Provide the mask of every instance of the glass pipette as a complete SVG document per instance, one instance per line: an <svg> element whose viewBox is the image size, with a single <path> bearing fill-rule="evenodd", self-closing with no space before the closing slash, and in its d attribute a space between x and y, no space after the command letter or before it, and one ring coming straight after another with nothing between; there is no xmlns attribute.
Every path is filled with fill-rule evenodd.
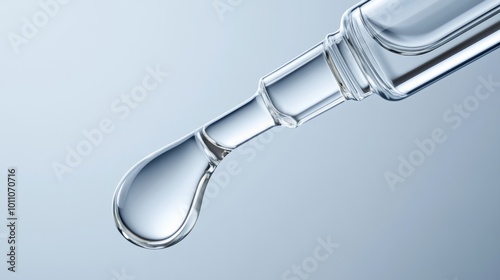
<svg viewBox="0 0 500 280"><path fill-rule="evenodd" d="M180 140L151 154L132 167L119 183L113 201L113 211L117 227L126 239L137 245L152 249L168 247L180 241L191 231L198 217L204 192L211 175L220 162L229 153L254 137L275 126L294 128L347 100L362 100L368 96L376 94L388 100L400 100L409 96L497 48L500 43L500 0L374 0L362 2L344 13L339 31L327 36L325 40L283 66L261 79L256 94L239 106Z"/></svg>

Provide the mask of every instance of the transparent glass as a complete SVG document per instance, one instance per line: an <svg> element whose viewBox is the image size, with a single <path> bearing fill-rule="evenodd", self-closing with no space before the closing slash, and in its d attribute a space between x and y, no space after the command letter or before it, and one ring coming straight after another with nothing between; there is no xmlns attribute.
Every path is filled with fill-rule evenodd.
<svg viewBox="0 0 500 280"><path fill-rule="evenodd" d="M370 86L360 93L358 89L352 89L353 97L359 100L375 92L388 100L399 100L407 97L498 47L500 41L499 24L500 0L470 0L464 1L442 0L372 0L354 7L344 15L340 32L331 36L330 40L333 51L342 40L346 40L356 62L348 65L346 72L357 65L361 68L360 75L351 75L363 85Z"/></svg>
<svg viewBox="0 0 500 280"><path fill-rule="evenodd" d="M392 0L390 1L374 1L368 2L360 8L365 26L370 33L382 46L391 51L407 55L417 55L431 51L444 44L497 13L499 8L499 3L495 0L469 0L465 1L447 0L418 1L414 0Z"/></svg>
<svg viewBox="0 0 500 280"><path fill-rule="evenodd" d="M257 92L253 97L236 108L178 141L151 154L131 168L119 183L113 199L113 211L117 227L125 238L135 244L147 248L156 249L170 246L182 240L192 229L198 217L205 188L213 172L226 155L250 139L275 126L295 128L347 100L361 100L375 93L389 100L397 100L408 97L421 89L497 48L500 42L499 19L500 0L469 0L465 1L445 0L374 0L361 3L344 14L340 30L330 35L322 42L261 79Z"/></svg>

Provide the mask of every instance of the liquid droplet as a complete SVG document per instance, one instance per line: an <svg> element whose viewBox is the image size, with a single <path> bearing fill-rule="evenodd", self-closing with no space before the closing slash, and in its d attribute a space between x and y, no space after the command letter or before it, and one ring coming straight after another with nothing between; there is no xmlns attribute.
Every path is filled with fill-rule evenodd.
<svg viewBox="0 0 500 280"><path fill-rule="evenodd" d="M230 152L246 141L272 127L276 125L275 120L268 110L264 101L260 95L256 95L232 111L190 135L172 144L161 149L142 160L129 170L119 183L113 201L113 212L116 225L123 236L132 243L145 248L156 249L168 247L180 241L191 231L198 217L205 189L212 174L222 159Z"/></svg>
<svg viewBox="0 0 500 280"><path fill-rule="evenodd" d="M117 226L124 237L133 243L142 247L154 249L168 247L182 240L192 229L197 219L201 205L205 188L211 175L217 166L218 158L210 149L209 143L200 132L196 132L150 155L141 161L128 171L119 184L114 199L113 210ZM223 151L224 155L230 151Z"/></svg>

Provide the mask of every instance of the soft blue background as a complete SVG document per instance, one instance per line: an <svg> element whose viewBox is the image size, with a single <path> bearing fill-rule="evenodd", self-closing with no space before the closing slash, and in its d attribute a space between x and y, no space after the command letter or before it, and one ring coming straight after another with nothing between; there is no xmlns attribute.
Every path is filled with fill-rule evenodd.
<svg viewBox="0 0 500 280"><path fill-rule="evenodd" d="M338 28L341 14L357 1L284 1L244 0L220 19L211 1L70 1L16 54L8 40L9 32L20 33L23 17L31 18L40 8L37 0L13 1L0 1L0 93L2 97L0 116L0 175L5 179L7 166L17 166L19 174L19 273L8 273L4 262L0 266L0 279L120 279L122 272L137 279L281 279L285 271L309 258L318 245L317 238L330 238L340 246L309 275L309 279L405 279L409 280L496 279L500 276L500 176L499 89L455 131L442 118L443 113L473 93L482 75L500 81L498 51L404 101L392 103L374 96L362 102L347 102L297 129L276 131L246 146L254 156L234 152L227 158L238 162L238 174L231 175L229 186L209 185L211 196L193 232L183 241L172 248L156 251L145 250L128 243L115 228L111 212L111 200L116 185L123 174L142 157L190 132L251 96L256 91L258 79L307 49ZM411 177L391 191L384 178L384 171L396 172L399 155L406 157L415 149L414 139L428 138L435 128L442 128L449 136ZM73 147L84 138L81 130L95 128L104 117L111 118L116 126L81 164L59 182L51 166L54 161L64 162L66 145ZM122 121L110 110L111 103L140 83L148 67L159 64L170 76ZM6 254L5 229L6 190L0 192L0 254ZM214 176L227 169L225 162Z"/></svg>

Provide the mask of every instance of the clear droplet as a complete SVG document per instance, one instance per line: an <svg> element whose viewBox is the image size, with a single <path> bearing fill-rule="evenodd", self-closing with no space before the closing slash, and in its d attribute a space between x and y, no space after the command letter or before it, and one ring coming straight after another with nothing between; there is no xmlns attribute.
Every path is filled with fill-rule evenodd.
<svg viewBox="0 0 500 280"><path fill-rule="evenodd" d="M239 107L190 135L150 155L131 168L119 183L115 193L113 209L116 225L124 237L133 243L142 247L156 249L168 247L180 241L191 231L198 217L205 189L212 174L219 163L228 153L253 137L272 127L276 124L261 97L256 95Z"/></svg>
<svg viewBox="0 0 500 280"><path fill-rule="evenodd" d="M114 199L114 210L115 220L119 230L128 240L137 245L148 248L162 248L170 246L182 240L193 227L197 219L205 187L218 162L216 158L211 159L207 154L206 140L202 139L201 133L195 133L148 156L128 171L119 184Z"/></svg>

